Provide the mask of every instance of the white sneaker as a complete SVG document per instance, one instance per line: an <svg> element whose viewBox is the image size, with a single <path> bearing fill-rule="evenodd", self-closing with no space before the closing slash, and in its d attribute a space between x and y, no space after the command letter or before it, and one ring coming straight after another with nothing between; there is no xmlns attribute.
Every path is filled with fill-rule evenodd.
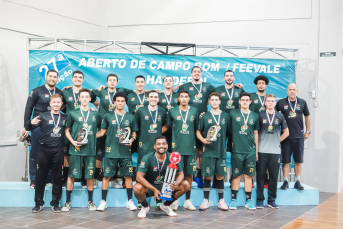
<svg viewBox="0 0 343 229"><path fill-rule="evenodd" d="M100 204L97 208L96 210L99 211L105 211L106 208L107 210L107 202L105 200L101 200L100 203Z"/></svg>
<svg viewBox="0 0 343 229"><path fill-rule="evenodd" d="M197 210L196 209L191 202L190 199L187 199L184 203L183 207L189 210L193 211Z"/></svg>
<svg viewBox="0 0 343 229"><path fill-rule="evenodd" d="M146 214L150 211L150 207L149 206L147 207L142 206L142 207L139 213L138 214L138 218L146 218Z"/></svg>
<svg viewBox="0 0 343 229"><path fill-rule="evenodd" d="M172 210L173 209L169 206L165 206L163 203L160 207L160 209L168 214L168 216L175 217L178 215Z"/></svg>
<svg viewBox="0 0 343 229"><path fill-rule="evenodd" d="M93 187L95 190L98 186L98 180L97 179L93 179Z"/></svg>
<svg viewBox="0 0 343 229"><path fill-rule="evenodd" d="M224 200L225 199L220 199L218 203L218 208L224 211L228 211L228 207Z"/></svg>
<svg viewBox="0 0 343 229"><path fill-rule="evenodd" d="M53 186L52 183L46 183L47 188L48 187L52 187Z"/></svg>
<svg viewBox="0 0 343 229"><path fill-rule="evenodd" d="M88 207L89 211L96 211L97 210L96 206L93 201L88 201Z"/></svg>
<svg viewBox="0 0 343 229"><path fill-rule="evenodd" d="M71 207L71 202L65 202L64 206L62 208L62 212L69 212Z"/></svg>
<svg viewBox="0 0 343 229"><path fill-rule="evenodd" d="M173 211L177 211L178 210L179 202L180 201L176 200L171 204L170 208L171 207Z"/></svg>
<svg viewBox="0 0 343 229"><path fill-rule="evenodd" d="M122 185L121 186L117 179L116 179L112 181L111 186L112 188L121 189L123 188Z"/></svg>
<svg viewBox="0 0 343 229"><path fill-rule="evenodd" d="M137 208L131 198L127 203L127 208L131 210L132 211L136 211L137 209Z"/></svg>

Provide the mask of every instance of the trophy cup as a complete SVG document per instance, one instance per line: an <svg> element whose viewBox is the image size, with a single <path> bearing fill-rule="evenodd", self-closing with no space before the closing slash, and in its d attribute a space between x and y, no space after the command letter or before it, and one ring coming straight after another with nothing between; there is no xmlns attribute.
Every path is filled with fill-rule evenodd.
<svg viewBox="0 0 343 229"><path fill-rule="evenodd" d="M130 128L129 127L125 127L127 128L123 128L120 132L119 137L119 143L125 145L129 144L130 141L129 140L131 132Z"/></svg>
<svg viewBox="0 0 343 229"><path fill-rule="evenodd" d="M87 129L84 125L79 131L78 136L77 134L77 138L76 140L79 145L86 145L88 142L87 135L88 137L88 127Z"/></svg>
<svg viewBox="0 0 343 229"><path fill-rule="evenodd" d="M172 191L170 187L170 184L174 182L176 174L177 169L177 165L180 161L181 159L181 155L177 152L173 152L169 155L169 159L170 163L167 167L166 174L165 172L164 182L162 187L160 199L172 201Z"/></svg>
<svg viewBox="0 0 343 229"><path fill-rule="evenodd" d="M206 140L210 142L213 142L217 140L217 135L220 129L220 126L211 126L208 131L207 134Z"/></svg>

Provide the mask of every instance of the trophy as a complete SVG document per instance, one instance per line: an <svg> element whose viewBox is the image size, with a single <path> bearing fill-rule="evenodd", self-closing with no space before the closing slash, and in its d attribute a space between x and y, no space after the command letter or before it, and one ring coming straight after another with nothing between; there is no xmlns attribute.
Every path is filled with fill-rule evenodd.
<svg viewBox="0 0 343 229"><path fill-rule="evenodd" d="M124 128L120 131L119 136L119 143L125 145L129 144L129 140L131 132L130 128L129 127L125 127L127 128Z"/></svg>
<svg viewBox="0 0 343 229"><path fill-rule="evenodd" d="M166 174L165 172L164 182L162 187L160 199L172 201L172 191L170 187L170 184L174 182L176 174L177 169L177 165L180 161L181 159L181 155L177 152L173 152L169 155L169 159L170 163L167 167Z"/></svg>
<svg viewBox="0 0 343 229"><path fill-rule="evenodd" d="M77 134L77 138L76 140L79 145L86 145L88 142L88 138L87 140L88 134L88 128L84 125L79 131L78 136Z"/></svg>
<svg viewBox="0 0 343 229"><path fill-rule="evenodd" d="M213 142L217 140L217 135L220 129L220 126L211 126L208 131L207 134L206 140L210 142Z"/></svg>

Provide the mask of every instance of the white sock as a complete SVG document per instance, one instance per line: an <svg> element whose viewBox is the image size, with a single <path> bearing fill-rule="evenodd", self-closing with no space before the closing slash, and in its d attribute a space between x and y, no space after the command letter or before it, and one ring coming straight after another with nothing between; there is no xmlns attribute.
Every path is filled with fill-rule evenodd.
<svg viewBox="0 0 343 229"><path fill-rule="evenodd" d="M288 183L288 177L284 177L284 181L287 181Z"/></svg>
<svg viewBox="0 0 343 229"><path fill-rule="evenodd" d="M300 176L296 176L296 180L300 182Z"/></svg>

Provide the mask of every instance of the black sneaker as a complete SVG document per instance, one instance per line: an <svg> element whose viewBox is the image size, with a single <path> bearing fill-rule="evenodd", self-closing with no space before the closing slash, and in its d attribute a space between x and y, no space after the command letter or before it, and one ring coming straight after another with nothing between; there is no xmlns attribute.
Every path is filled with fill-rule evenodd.
<svg viewBox="0 0 343 229"><path fill-rule="evenodd" d="M33 208L32 209L32 213L37 213L43 210L43 206L41 205L37 205Z"/></svg>
<svg viewBox="0 0 343 229"><path fill-rule="evenodd" d="M161 210L160 206L162 205L162 200L156 200L156 207L155 207L157 210Z"/></svg>
<svg viewBox="0 0 343 229"><path fill-rule="evenodd" d="M287 190L289 188L288 181L284 181L283 185L281 187L282 190Z"/></svg>
<svg viewBox="0 0 343 229"><path fill-rule="evenodd" d="M51 206L51 210L55 213L60 213L61 211L61 207L57 206L59 205L53 205L55 206Z"/></svg>
<svg viewBox="0 0 343 229"><path fill-rule="evenodd" d="M304 190L304 187L301 185L299 180L295 182L294 187L295 189L300 190Z"/></svg>

